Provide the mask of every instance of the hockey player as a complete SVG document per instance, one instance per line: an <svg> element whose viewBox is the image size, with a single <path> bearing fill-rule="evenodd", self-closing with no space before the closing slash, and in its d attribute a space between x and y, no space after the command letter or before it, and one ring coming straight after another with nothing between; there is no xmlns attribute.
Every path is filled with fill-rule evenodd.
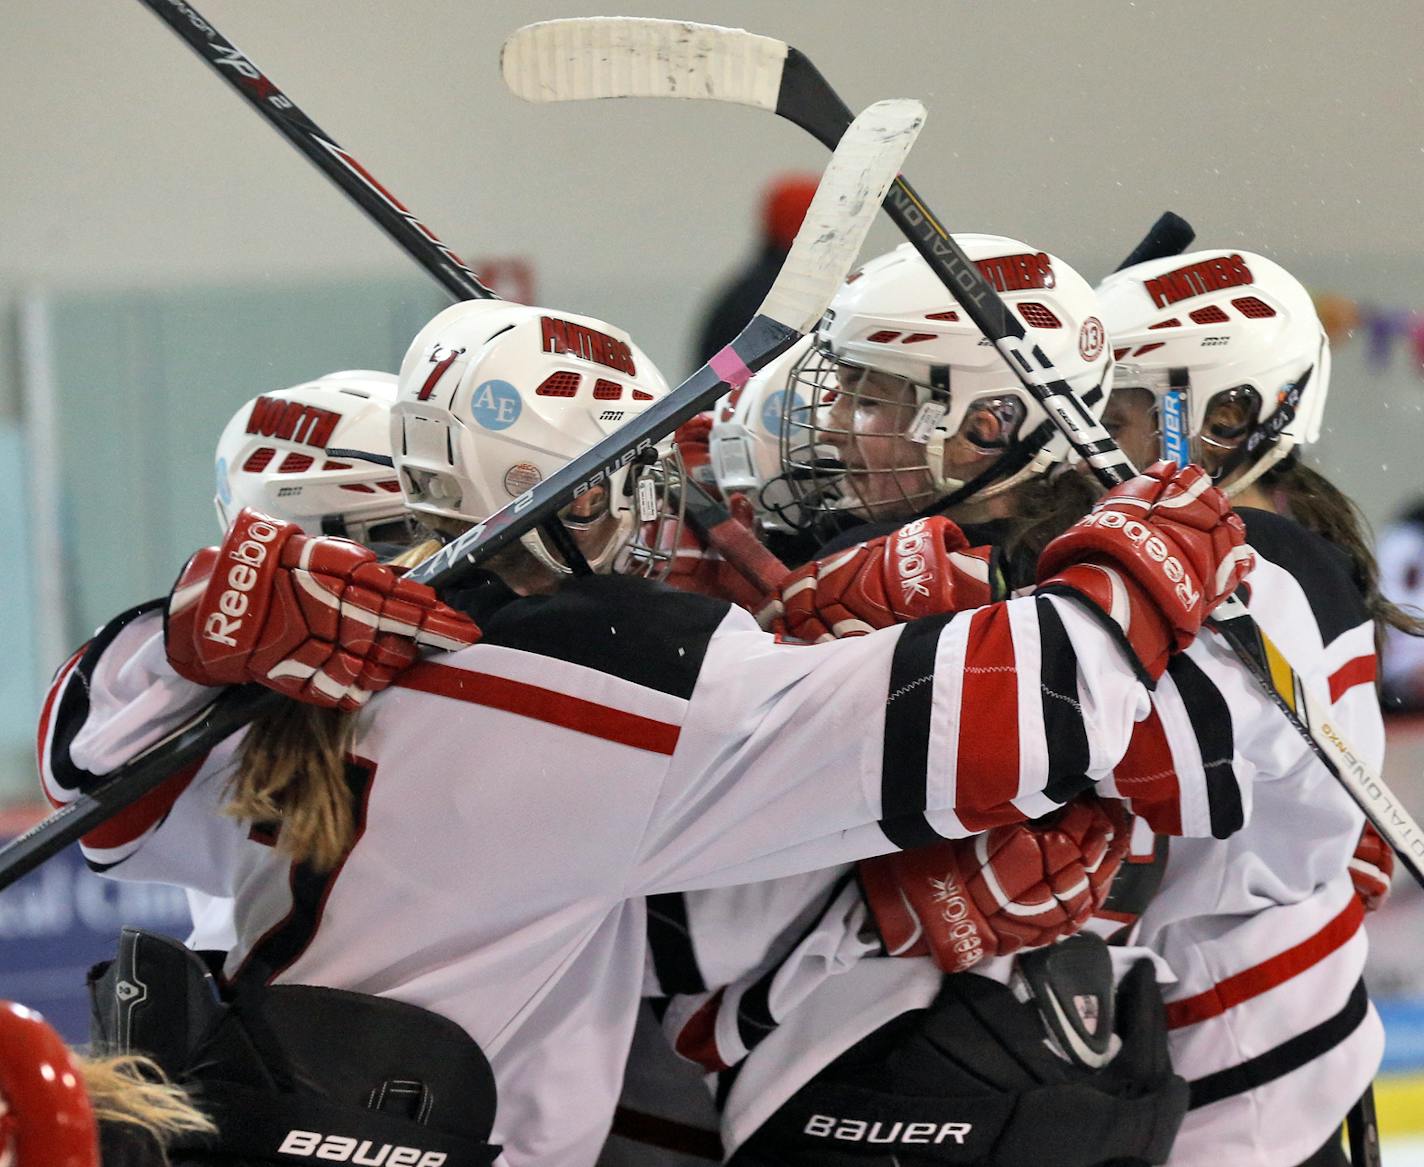
<svg viewBox="0 0 1424 1167"><path fill-rule="evenodd" d="M1368 1086L1380 1061L1383 1031L1360 981L1367 950L1363 905L1387 891L1392 855L1371 829L1361 838L1363 814L1321 766L1308 766L1256 785L1253 820L1228 840L1174 842L1163 885L1143 917L1143 939L1166 957L1179 978L1167 993L1172 1061L1192 1085L1191 1107L1171 1159L1172 1164L1343 1164L1337 1129L1349 1108ZM1423 626L1380 596L1374 562L1355 505L1299 456L1319 435L1329 383L1330 348L1306 289L1279 265L1259 254L1220 249L1141 264L1109 277L1099 289L1120 365L1106 420L1133 459L1188 452L1210 470L1241 509L1259 564L1247 582L1252 610L1269 636L1287 651L1306 684L1328 697L1347 738L1377 770L1385 743L1375 687L1377 636L1388 627L1418 634Z"/></svg>
<svg viewBox="0 0 1424 1167"><path fill-rule="evenodd" d="M967 960L1045 942L1078 928L1107 893L1106 832L1088 803L1037 833L1004 828L971 853L933 852L905 877L937 876L939 891L916 898L914 919L878 865L861 865L886 948L856 887L831 876L793 953L718 991L715 983L674 1003L666 1016L682 1051L725 1073L724 1143L748 1161L824 1161L860 1133L882 1145L930 1121L937 1132L962 1118L966 1076L984 1119L955 1152L966 1162L1048 1138L1067 1161L1089 1163L1142 1151L1164 1154L1181 1107L1165 1058L1159 1013L1154 1034L1152 977L1143 969L1120 1001L1132 1039L1126 1054L1105 1067L1113 993L1104 953L1072 959L1100 960L1095 983L1078 982L1074 995L1102 1009L1101 1049L1076 1061L1070 1035L1059 1034L1066 1055L1044 1057L1042 1021L998 983L979 977L947 983L932 961L858 961L872 953L922 951L928 935L947 969L974 965L1003 981L1014 972L1012 961ZM919 599L881 585L878 564L894 554L896 536L855 549L864 534L900 528L914 539L927 530L945 546L933 594L972 607L1006 585L1029 585L1040 548L1087 505L1091 492L1073 476L1045 481L1065 452L1040 411L913 251L903 248L868 264L838 297L786 411L785 446L807 452L791 460L785 479L807 510L843 523L847 513L877 521L845 532L784 590L787 632L815 641L909 617ZM1158 687L1159 713L1188 764L1138 771L1139 781L1108 786L1158 829L1212 834L1233 830L1245 812L1236 783L1250 781L1250 762L1213 772L1198 753L1194 725L1226 717L1220 739L1232 759L1229 704L1249 722L1269 709L1231 662L1207 661L1219 688L1204 680L1200 666L1181 661ZM1062 261L1013 240L972 235L959 240L1025 319L1041 328L1054 363L1098 407L1111 362L1091 288ZM1098 1118L1075 1132L1043 1131L989 1112L1056 1088L1093 1100ZM895 1088L919 1099L920 1112L892 1115L893 1098L864 1099L886 1122L877 1128L848 1111L801 1113L810 1083L831 1094L848 1083L876 1090L898 1075ZM1011 654L976 667L962 691L1012 709L1041 701L1050 720L1053 702L1018 688ZM998 888L973 915L934 925L945 886ZM967 1008L993 1019L963 1032L963 1050L949 1059L924 1058L920 1025L951 1042ZM968 754L998 747L963 728L957 748ZM967 537L935 512L978 519ZM689 896L693 948L697 947L696 917L715 910ZM1125 905L1118 901L1101 924L1122 931ZM1004 544L1008 555L970 546L972 539ZM1048 741L1069 750L1072 738L1054 733ZM889 1148L900 1160L915 1153L909 1145ZM1143 860L1154 856L1149 830L1145 836ZM1147 663L1156 677L1166 657ZM763 892L773 901L795 889Z"/></svg>
<svg viewBox="0 0 1424 1167"><path fill-rule="evenodd" d="M288 388L264 393L244 404L225 425L215 451L216 507L220 528L225 532L240 510L250 507L298 526L309 535L340 535L365 545L387 560L410 548L420 528L405 506L394 474L390 443L390 411L396 395L396 375L368 370L335 372ZM195 927L187 942L192 949L224 953L236 942L230 898L209 896L191 887L185 889ZM296 715L309 721L308 732L320 733L329 716L309 710Z"/></svg>
<svg viewBox="0 0 1424 1167"><path fill-rule="evenodd" d="M1139 938L1167 957L1181 981L1170 990L1171 1046L1180 1071L1191 1079L1191 1112L1171 1162L1222 1161L1285 1165L1341 1162L1336 1129L1345 1110L1368 1081L1378 1058L1378 1025L1357 984L1363 955L1362 906L1348 875L1360 814L1277 715L1265 709L1246 719L1233 699L1213 717L1209 693L1178 670L1174 677L1187 716L1150 716L1118 774L1124 795L1138 787L1132 776L1183 770L1184 759L1210 773L1230 740L1255 765L1254 815L1247 827L1227 840L1177 839L1161 894L1148 905ZM1306 668L1306 680L1331 693L1351 738L1378 752L1381 740L1370 681L1373 660L1365 607L1372 572L1345 500L1289 455L1317 429L1328 376L1328 350L1308 297L1294 280L1261 257L1207 253L1130 269L1104 284L1104 307L1121 358L1152 358L1152 368L1130 370L1108 422L1127 439L1136 431L1154 440L1127 450L1141 460L1154 455L1156 416L1179 418L1173 455L1200 455L1231 487L1265 481L1284 499L1306 504L1305 516L1356 550L1353 562L1267 512L1248 519L1264 560L1248 582L1266 630ZM795 977L815 983L815 967L853 964L858 927L845 927L837 943L803 944L801 962L725 990L723 1008L740 1020L742 999L754 995L762 1023L739 1028L762 1042L732 1086L725 1132L735 1137L770 1117L750 1155L788 1146L786 1122L812 1101L835 1101L834 1087L895 1068L868 1039L774 1115L765 1105L768 1091L785 1096L787 1073L810 1032L835 1054L845 1043L825 1041L841 1017L860 1014L851 990L872 976L860 966L808 996ZM858 589L862 565L847 556L812 572L797 609L787 603L790 627L824 635L837 623L893 619L895 608ZM912 460L885 452L885 426L846 460L873 461L887 481ZM1188 302L1176 313L1154 302L1153 288L1177 287L1175 269L1216 274L1212 283L1185 284ZM876 917L889 947L915 923L928 927L929 914L880 911ZM894 962L882 962L876 1002L914 975ZM1210 661L1201 640L1190 654L1218 684L1230 674ZM826 1139L854 1137L854 1126L821 1122L815 1130ZM1365 840L1379 871L1390 866L1377 841ZM715 1034L735 1048L739 1026L717 1025ZM798 1001L802 1004L778 1031L770 1023ZM1144 816L1159 832L1173 827L1155 812ZM894 1046L902 1076L910 1060ZM1359 890L1377 894L1377 876ZM941 1047L958 1030L937 1033Z"/></svg>
<svg viewBox="0 0 1424 1167"><path fill-rule="evenodd" d="M1417 610L1424 610L1424 503L1416 501L1407 511L1388 524L1381 532L1378 544L1378 558L1382 588L1402 604ZM1387 710L1398 712L1424 711L1424 640L1409 634L1408 629L1392 628L1387 631L1382 656L1381 687Z"/></svg>
<svg viewBox="0 0 1424 1167"><path fill-rule="evenodd" d="M839 294L817 345L793 376L795 391L784 398L783 438L787 484L803 515L829 531L853 525L846 537L823 546L821 551L881 534L918 515L951 514L959 524L984 525L1004 553L1018 558L1017 572L1028 582L1044 532L1060 530L1087 509L1092 491L1052 471L1062 463L1069 447L1034 399L1008 371L998 353L963 315L908 243L862 266ZM1114 362L1088 284L1062 260L1014 240L988 235L956 235L957 242L1035 333L1086 405L1100 413Z"/></svg>
<svg viewBox="0 0 1424 1167"><path fill-rule="evenodd" d="M301 781L311 743L260 743L293 781L278 789L227 754L179 776L92 859L116 876L198 884L236 896L239 939L224 968L237 1000L254 993L260 1033L302 1048L309 1073L332 1048L340 997L326 997L320 1043L310 1039L302 996L348 989L456 1026L488 1056L499 1093L493 1134L509 1163L591 1163L607 1128L638 996L645 936L641 895L795 874L886 850L905 832L946 836L1043 812L1109 776L1147 697L1134 665L1190 640L1203 615L1247 567L1232 518L1191 470L1139 478L1106 503L1170 550L1172 578L1114 524L1088 524L1057 543L1062 588L1106 565L1142 587L1127 638L1114 637L1079 592L1009 600L985 611L985 627L966 637L942 619L820 647L783 646L728 606L607 573L571 578L558 553L532 534L490 562L497 571L457 598L482 631L376 565L368 552L244 512L222 545L190 560L170 598L118 618L63 668L42 716L45 785L60 800L164 733L226 684L256 680L308 701L362 709L345 749L347 789L308 790ZM474 303L448 308L416 338L402 366L393 442L407 503L439 522L476 522L553 470L663 392L662 383L626 335L598 321L517 305ZM969 695L956 712L920 696L960 689L963 672L1014 644L1041 656L1056 697L1052 724L1082 744L1069 758L1049 756L1033 710L1016 726ZM599 573L612 567L632 520L623 474L579 499L564 516ZM450 1128L449 1092L415 1088L411 1114L432 1103L446 1125L404 1143L472 1163L495 1100L469 1085L467 1116ZM273 1111L291 1124L248 1122L245 1143L335 1159L339 1130L295 1122L310 1093ZM992 717L1035 764L943 749L950 724ZM478 641L406 669L413 645ZM379 1078L430 1082L419 1059ZM352 1037L383 1025L366 1014L347 1027Z"/></svg>

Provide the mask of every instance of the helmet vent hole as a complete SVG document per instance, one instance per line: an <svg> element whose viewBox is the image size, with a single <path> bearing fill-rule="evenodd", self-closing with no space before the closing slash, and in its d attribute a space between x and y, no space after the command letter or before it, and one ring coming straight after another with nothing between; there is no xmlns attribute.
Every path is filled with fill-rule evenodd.
<svg viewBox="0 0 1424 1167"><path fill-rule="evenodd" d="M1113 357L1114 361L1121 360L1124 355L1129 351L1130 346L1119 347L1113 349Z"/></svg>
<svg viewBox="0 0 1424 1167"><path fill-rule="evenodd" d="M606 401L621 399L623 388L620 384L604 378L598 378L595 383L593 394L594 399Z"/></svg>
<svg viewBox="0 0 1424 1167"><path fill-rule="evenodd" d="M650 401L654 399L653 395L642 390L634 388L632 394L633 399L637 401Z"/></svg>
<svg viewBox="0 0 1424 1167"><path fill-rule="evenodd" d="M952 310L945 310L940 312L928 313L925 315L925 319L929 320L957 322L960 318L958 311Z"/></svg>
<svg viewBox="0 0 1424 1167"><path fill-rule="evenodd" d="M277 472L281 474L300 473L310 469L314 462L314 458L310 455L290 451L284 458Z"/></svg>
<svg viewBox="0 0 1424 1167"><path fill-rule="evenodd" d="M266 469L275 456L276 452L274 448L268 447L261 447L248 457L242 467L242 471L250 473L259 473Z"/></svg>
<svg viewBox="0 0 1424 1167"><path fill-rule="evenodd" d="M1133 357L1139 357L1156 350L1164 347L1165 342L1155 342L1140 346L1133 353Z"/></svg>
<svg viewBox="0 0 1424 1167"><path fill-rule="evenodd" d="M320 468L323 471L327 471L348 470L352 469L351 464L342 462L328 460L324 462Z"/></svg>
<svg viewBox="0 0 1424 1167"><path fill-rule="evenodd" d="M1044 304L1037 302L1027 302L1017 305L1018 312L1031 327L1046 329L1062 328L1062 322L1055 313Z"/></svg>
<svg viewBox="0 0 1424 1167"><path fill-rule="evenodd" d="M581 379L580 374L570 371L561 371L551 374L536 390L537 395L553 397L572 397L576 395Z"/></svg>
<svg viewBox="0 0 1424 1167"><path fill-rule="evenodd" d="M913 344L936 339L936 334L920 332L908 334L901 340L900 344Z"/></svg>
<svg viewBox="0 0 1424 1167"><path fill-rule="evenodd" d="M900 336L901 332L897 330L885 329L881 329L872 333L865 338L867 343L889 343Z"/></svg>
<svg viewBox="0 0 1424 1167"><path fill-rule="evenodd" d="M1233 306L1244 316L1251 319L1269 318L1276 315L1276 310L1263 301L1256 297L1243 297L1232 300Z"/></svg>
<svg viewBox="0 0 1424 1167"><path fill-rule="evenodd" d="M1209 305L1202 308L1197 309L1190 313L1190 317L1196 324L1213 324L1227 322L1229 318L1226 312L1220 307L1216 305Z"/></svg>
<svg viewBox="0 0 1424 1167"><path fill-rule="evenodd" d="M374 489L369 485L357 483L359 484L343 484L340 489L356 493L370 494L375 493Z"/></svg>
<svg viewBox="0 0 1424 1167"><path fill-rule="evenodd" d="M1163 321L1150 325L1148 330L1155 330L1180 327L1181 323L1178 318L1174 317Z"/></svg>

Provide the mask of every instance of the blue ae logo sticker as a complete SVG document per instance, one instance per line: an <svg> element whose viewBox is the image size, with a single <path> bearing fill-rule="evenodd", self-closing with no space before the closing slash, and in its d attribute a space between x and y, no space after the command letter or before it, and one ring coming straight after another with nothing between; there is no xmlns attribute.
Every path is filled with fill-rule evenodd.
<svg viewBox="0 0 1424 1167"><path fill-rule="evenodd" d="M488 430L503 430L512 425L519 417L522 407L522 402L518 391L511 383L501 380L488 380L477 386L471 395L470 408L475 421Z"/></svg>
<svg viewBox="0 0 1424 1167"><path fill-rule="evenodd" d="M216 463L216 492L224 507L232 502L231 488L228 477L228 464L226 458L219 458Z"/></svg>
<svg viewBox="0 0 1424 1167"><path fill-rule="evenodd" d="M781 428L782 416L786 394L785 390L778 390L766 398L762 409L761 422L763 429L773 435L778 434ZM795 403L797 408L801 407L802 403L798 394Z"/></svg>

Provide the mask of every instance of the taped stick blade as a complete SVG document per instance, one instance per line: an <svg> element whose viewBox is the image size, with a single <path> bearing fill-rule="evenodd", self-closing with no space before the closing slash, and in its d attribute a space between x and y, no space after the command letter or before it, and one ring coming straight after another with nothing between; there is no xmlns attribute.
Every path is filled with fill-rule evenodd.
<svg viewBox="0 0 1424 1167"><path fill-rule="evenodd" d="M782 269L758 312L804 334L814 328L853 264L887 192L924 123L925 108L916 100L896 99L877 102L862 112L843 135L823 176Z"/></svg>
<svg viewBox="0 0 1424 1167"><path fill-rule="evenodd" d="M621 97L673 97L739 103L775 111L788 47L785 42L736 29L690 22L622 17L591 17L547 21L524 26L508 36L501 50L501 70L508 89L528 102L549 102Z"/></svg>

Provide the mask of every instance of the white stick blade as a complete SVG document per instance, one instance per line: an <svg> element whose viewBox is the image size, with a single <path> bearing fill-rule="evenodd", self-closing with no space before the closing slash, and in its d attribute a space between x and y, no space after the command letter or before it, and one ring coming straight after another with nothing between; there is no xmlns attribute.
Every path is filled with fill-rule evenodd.
<svg viewBox="0 0 1424 1167"><path fill-rule="evenodd" d="M862 112L845 132L822 178L788 256L758 312L806 334L814 327L849 272L886 194L923 125L926 110L917 100L895 99L875 103Z"/></svg>
<svg viewBox="0 0 1424 1167"><path fill-rule="evenodd" d="M510 35L501 49L501 68L508 89L531 103L617 97L675 97L740 103L775 111L787 48L785 42L735 29L689 22L621 17L594 17L547 21L524 26Z"/></svg>

